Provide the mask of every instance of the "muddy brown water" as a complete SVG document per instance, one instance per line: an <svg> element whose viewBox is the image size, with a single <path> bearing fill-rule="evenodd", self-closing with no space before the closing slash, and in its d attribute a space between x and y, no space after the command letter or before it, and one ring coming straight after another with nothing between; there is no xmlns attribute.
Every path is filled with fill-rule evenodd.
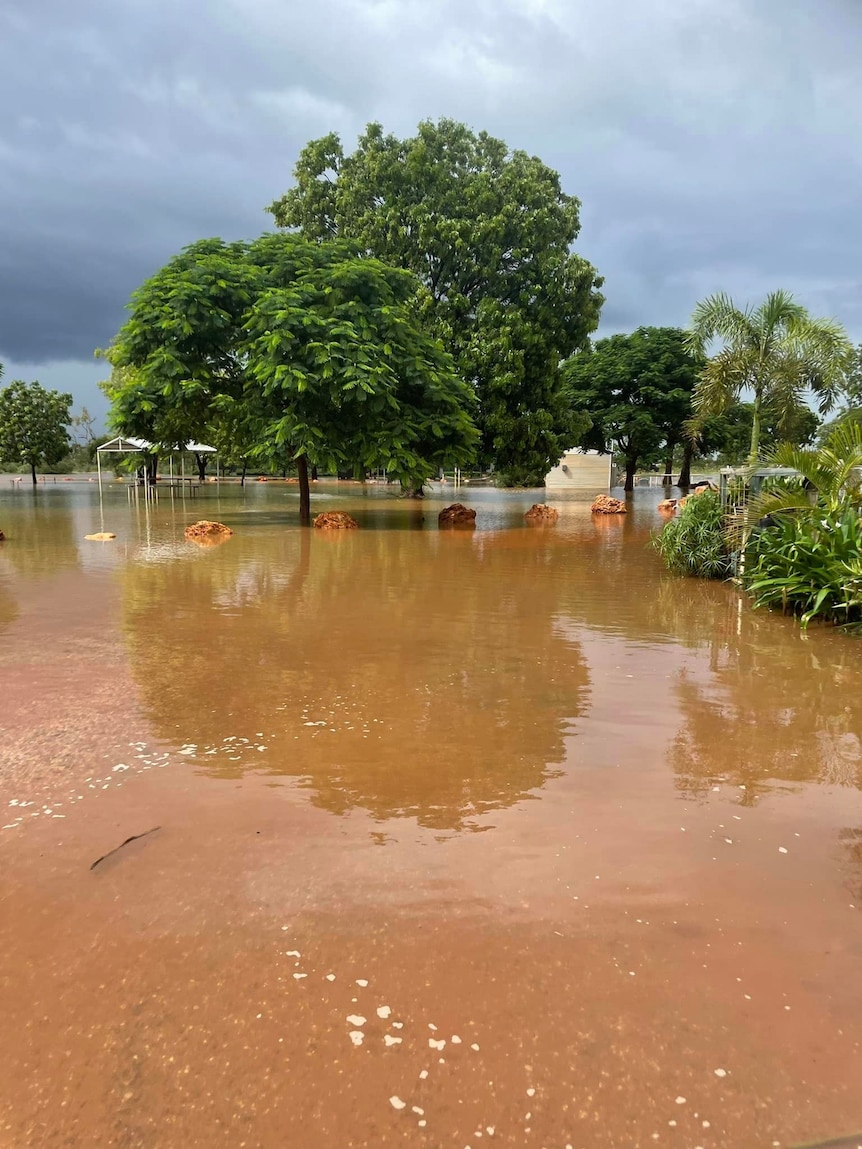
<svg viewBox="0 0 862 1149"><path fill-rule="evenodd" d="M593 520L585 500L562 500L555 528L525 528L522 513L540 494L461 489L457 497L479 511L476 531L437 531L438 497L409 505L376 488L318 486L314 509L349 509L362 529L323 535L297 528L295 491L280 483L209 491L187 502L163 494L154 508L111 486L100 507L92 486L71 484L37 492L0 488L0 850L0 1146L7 1147L440 1147L523 1146L531 1149L779 1147L846 1137L862 1129L862 644L747 608L732 587L667 578L647 544L659 493L640 491L627 517ZM237 532L218 548L185 543L182 527L199 517L220 518ZM103 529L117 533L113 543L85 543L83 535Z"/></svg>

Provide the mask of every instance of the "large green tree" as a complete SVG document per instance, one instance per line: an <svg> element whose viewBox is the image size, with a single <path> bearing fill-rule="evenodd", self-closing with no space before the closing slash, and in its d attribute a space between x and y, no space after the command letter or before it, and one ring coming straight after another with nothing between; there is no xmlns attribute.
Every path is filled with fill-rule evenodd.
<svg viewBox="0 0 862 1149"><path fill-rule="evenodd" d="M559 367L561 361L585 346L598 321L602 298L596 269L570 250L580 230L579 200L562 192L558 173L523 151L510 152L504 142L448 119L420 123L416 136L401 140L370 123L349 156L335 133L310 142L302 151L295 168L295 186L269 207L278 224L319 242L341 236L357 241L366 252L413 273L420 282L419 304L427 326L452 353L459 373L477 391L484 460L494 465L504 481L516 484L542 483L545 474L584 432L584 419L563 400Z"/></svg>
<svg viewBox="0 0 862 1149"><path fill-rule="evenodd" d="M692 317L689 344L694 353L705 354L716 340L720 345L705 366L695 393L695 406L698 416L721 414L748 393L752 396L753 412L749 456L752 463L758 459L763 419L768 412L782 428L812 394L817 398L821 415L832 409L844 382L852 348L841 325L832 320L814 318L784 290L771 293L759 307L741 309L724 293L714 295L698 304Z"/></svg>
<svg viewBox="0 0 862 1149"><path fill-rule="evenodd" d="M37 482L37 467L43 464L52 465L60 461L69 451L70 439L67 429L71 422L71 405L73 400L70 394L46 390L37 382L27 383L17 379L0 391L0 464L29 466L34 487Z"/></svg>
<svg viewBox="0 0 862 1149"><path fill-rule="evenodd" d="M672 461L675 448L686 441L686 428L692 413L692 395L703 361L688 349L685 333L677 328L642 327L630 335L620 334L598 341L592 350L573 356L563 367L568 400L575 410L589 414L593 424L581 441L583 446L602 451L619 450L625 461L625 490L632 490L637 466L660 459L662 450Z"/></svg>
<svg viewBox="0 0 862 1149"><path fill-rule="evenodd" d="M302 520L309 519L308 467L384 467L408 486L418 486L442 467L465 464L473 453L478 435L471 418L472 392L456 375L450 356L426 331L416 315L416 282L410 274L362 255L347 241L313 243L293 234L277 234L247 244L205 240L190 246L149 280L133 296L130 316L107 355L115 370L112 422L122 433L144 437L163 447L175 447L204 434L220 443L234 430L254 457L273 466L295 459L300 482Z"/></svg>

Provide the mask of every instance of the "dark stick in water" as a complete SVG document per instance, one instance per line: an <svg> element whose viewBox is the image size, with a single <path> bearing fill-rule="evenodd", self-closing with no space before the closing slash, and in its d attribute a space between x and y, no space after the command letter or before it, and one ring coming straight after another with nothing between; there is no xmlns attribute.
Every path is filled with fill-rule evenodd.
<svg viewBox="0 0 862 1149"><path fill-rule="evenodd" d="M139 834L133 835L123 841L120 845L94 861L90 867L91 871L102 862L116 853L126 845L136 840L144 837L155 832L162 827L157 826Z"/></svg>

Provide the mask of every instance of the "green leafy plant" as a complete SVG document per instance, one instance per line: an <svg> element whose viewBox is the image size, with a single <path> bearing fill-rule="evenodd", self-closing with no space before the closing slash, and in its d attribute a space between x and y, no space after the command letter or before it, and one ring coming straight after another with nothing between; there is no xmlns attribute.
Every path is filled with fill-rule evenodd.
<svg viewBox="0 0 862 1149"><path fill-rule="evenodd" d="M862 621L862 522L856 509L849 504L843 508L830 510L817 514L781 515L777 525L754 532L747 548L743 583L753 598L755 607L770 607L798 615L803 629L816 617L845 625Z"/></svg>
<svg viewBox="0 0 862 1149"><path fill-rule="evenodd" d="M731 572L731 561L724 517L719 497L714 492L708 491L688 499L676 518L667 523L661 532L653 538L653 543L672 573L705 578L727 578Z"/></svg>

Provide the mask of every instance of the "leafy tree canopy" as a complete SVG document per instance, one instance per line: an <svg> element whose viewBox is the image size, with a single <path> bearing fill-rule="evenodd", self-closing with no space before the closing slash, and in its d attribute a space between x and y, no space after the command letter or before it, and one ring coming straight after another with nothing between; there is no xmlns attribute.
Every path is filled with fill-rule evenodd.
<svg viewBox="0 0 862 1149"><path fill-rule="evenodd" d="M510 483L538 482L585 430L585 421L563 399L559 363L585 345L598 320L602 299L596 269L570 250L580 230L578 200L562 192L558 173L523 151L510 152L504 142L451 120L421 122L415 136L401 141L374 122L366 128L352 154L346 155L335 133L310 142L302 151L295 169L295 186L269 207L278 224L319 242L341 236L355 241L368 253L413 273L420 283L419 306L426 325L452 353L459 373L477 390L483 454Z"/></svg>
<svg viewBox="0 0 862 1149"><path fill-rule="evenodd" d="M471 420L472 392L456 375L450 356L419 322L415 309L416 283L410 274L359 254L355 246L344 241L313 243L293 234L265 235L253 243L225 243L219 239L203 240L184 251L134 293L130 316L107 354L112 366L113 421L118 430L173 448L205 433L217 440L238 434L254 456L270 463L296 458L303 487L303 516L307 516L307 466L385 468L409 485L418 485L440 467L468 462L479 436Z"/></svg>
<svg viewBox="0 0 862 1149"><path fill-rule="evenodd" d="M18 379L0 391L0 462L10 465L26 465L30 468L33 485L37 483L36 468L42 464L52 465L60 461L69 451L70 440L67 428L71 422L70 408L73 400L70 394L46 390L37 382L27 383Z"/></svg>
<svg viewBox="0 0 862 1149"><path fill-rule="evenodd" d="M630 335L619 334L598 341L591 351L573 356L563 367L567 397L574 410L588 412L593 424L581 441L584 447L610 452L615 446L624 457L626 469L626 489L632 489L637 466L657 460L661 447L671 447L681 441L692 412L692 396L703 360L689 350L684 331L674 328L642 327Z"/></svg>

